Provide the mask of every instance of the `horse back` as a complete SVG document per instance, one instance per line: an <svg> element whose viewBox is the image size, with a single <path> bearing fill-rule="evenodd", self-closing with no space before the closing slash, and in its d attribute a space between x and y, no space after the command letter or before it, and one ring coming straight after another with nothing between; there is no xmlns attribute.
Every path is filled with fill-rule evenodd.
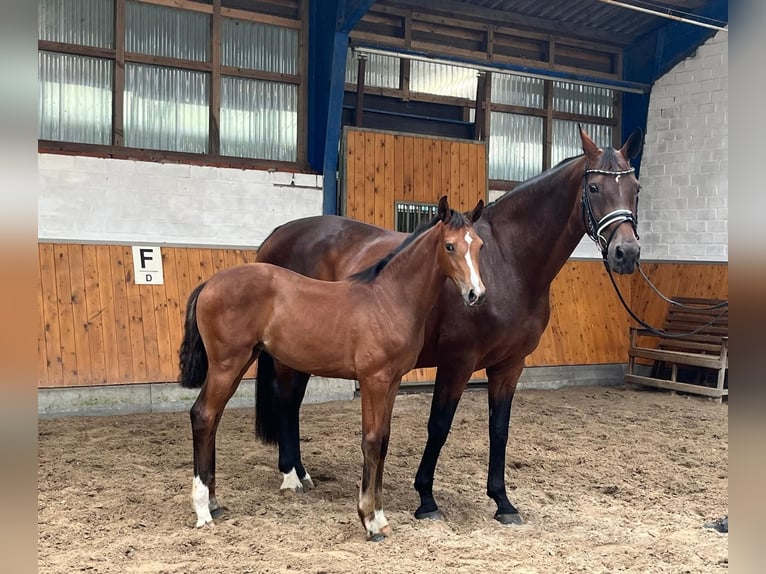
<svg viewBox="0 0 766 574"><path fill-rule="evenodd" d="M383 229L351 219L339 216L326 215L303 218L289 222L277 228L263 243L258 251L257 261L273 264L313 278L329 281L337 281L364 269L386 255L406 238L406 234Z"/></svg>

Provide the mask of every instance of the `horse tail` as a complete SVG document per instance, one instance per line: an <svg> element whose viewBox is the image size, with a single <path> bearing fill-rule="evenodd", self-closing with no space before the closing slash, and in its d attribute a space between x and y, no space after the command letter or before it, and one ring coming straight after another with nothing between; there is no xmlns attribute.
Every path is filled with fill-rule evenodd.
<svg viewBox="0 0 766 574"><path fill-rule="evenodd" d="M204 282L193 290L188 299L184 332L184 336L179 351L180 385L185 388L199 388L205 383L208 367L208 361L206 351L198 327L196 319L196 305L198 296L206 283Z"/></svg>
<svg viewBox="0 0 766 574"><path fill-rule="evenodd" d="M275 406L276 402L276 372L274 360L267 352L262 351L258 357L256 378L257 386L255 401L256 418L255 423L256 436L265 444L277 444L278 437L279 420Z"/></svg>

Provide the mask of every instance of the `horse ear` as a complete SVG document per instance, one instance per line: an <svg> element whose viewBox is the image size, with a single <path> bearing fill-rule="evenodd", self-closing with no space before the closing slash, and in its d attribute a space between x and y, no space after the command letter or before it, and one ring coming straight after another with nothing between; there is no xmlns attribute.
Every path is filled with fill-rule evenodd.
<svg viewBox="0 0 766 574"><path fill-rule="evenodd" d="M438 218L443 222L448 222L451 216L450 209L446 195L441 197L438 203Z"/></svg>
<svg viewBox="0 0 766 574"><path fill-rule="evenodd" d="M589 159L594 159L598 157L600 150L590 137L585 131L579 123L578 126L582 143L582 148L584 152Z"/></svg>
<svg viewBox="0 0 766 574"><path fill-rule="evenodd" d="M632 159L636 157L641 153L643 146L643 130L639 127L634 130L629 137L620 150L619 150L622 155L628 159Z"/></svg>
<svg viewBox="0 0 766 574"><path fill-rule="evenodd" d="M475 223L481 216L483 212L484 206L484 202L481 198L477 204L472 211L467 214L467 216L472 223Z"/></svg>

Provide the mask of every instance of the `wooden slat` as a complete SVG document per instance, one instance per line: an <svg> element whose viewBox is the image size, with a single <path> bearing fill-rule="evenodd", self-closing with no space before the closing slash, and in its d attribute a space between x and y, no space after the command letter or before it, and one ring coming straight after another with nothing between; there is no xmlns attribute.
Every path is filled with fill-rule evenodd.
<svg viewBox="0 0 766 574"><path fill-rule="evenodd" d="M57 305L59 317L61 344L61 353L63 373L63 382L67 385L76 385L79 381L78 377L74 320L72 305L72 291L68 257L68 245L56 245L54 249L55 259L55 268L57 291Z"/></svg>
<svg viewBox="0 0 766 574"><path fill-rule="evenodd" d="M87 306L83 268L82 245L67 245L67 255L69 266L74 339L75 343L75 354L77 366L78 380L79 384L92 384L92 369L89 339L87 334L88 324Z"/></svg>
<svg viewBox="0 0 766 574"><path fill-rule="evenodd" d="M370 223L374 223L374 186L375 164L375 157L374 134L370 132L366 132L364 138L364 160L365 164L364 181L364 202L363 221Z"/></svg>
<svg viewBox="0 0 766 574"><path fill-rule="evenodd" d="M395 184L395 171L396 169L394 157L394 136L388 132L384 137L384 218L382 226L388 229L394 229L395 225L394 216L394 209L396 193Z"/></svg>
<svg viewBox="0 0 766 574"><path fill-rule="evenodd" d="M98 266L98 247L93 245L83 245L82 250L82 257L85 294L87 335L89 346L91 369L88 379L91 384L104 384L108 382L106 363L105 341L103 313L104 307L101 300L100 281Z"/></svg>
<svg viewBox="0 0 766 574"><path fill-rule="evenodd" d="M98 286L100 302L100 317L103 328L103 341L105 368L105 383L126 382L120 367L120 356L118 340L118 326L116 320L116 308L114 296L113 263L108 246L97 246L96 254L99 282Z"/></svg>
<svg viewBox="0 0 766 574"><path fill-rule="evenodd" d="M38 387L48 387L48 372L46 343L45 341L46 323L44 315L44 304L43 300L44 294L44 290L42 285L40 265L38 264L36 271L35 283L38 289L37 296L37 316L38 320L37 347L37 358L38 368L37 372L38 380Z"/></svg>
<svg viewBox="0 0 766 574"><path fill-rule="evenodd" d="M413 185L413 201L421 203L433 203L434 199L430 197L430 185L427 193L425 188L423 164L423 138L412 138L413 142L413 177L412 181Z"/></svg>
<svg viewBox="0 0 766 574"><path fill-rule="evenodd" d="M40 282L42 306L42 313L44 326L43 337L43 343L45 350L45 369L47 371L46 386L58 386L64 383L61 338L60 334L59 309L55 268L55 246L51 244L40 244L38 249L40 261Z"/></svg>
<svg viewBox="0 0 766 574"><path fill-rule="evenodd" d="M374 161L373 184L374 201L373 224L381 227L385 226L385 212L387 211L385 203L385 148L384 150L385 138L383 133L374 133Z"/></svg>
<svg viewBox="0 0 766 574"><path fill-rule="evenodd" d="M133 274L132 251L130 247L122 247L119 254L125 271L125 299L127 323L127 328L130 340L130 356L132 372L135 380L147 381L146 346L144 340L143 312L140 293Z"/></svg>
<svg viewBox="0 0 766 574"><path fill-rule="evenodd" d="M630 383L661 388L669 390L688 392L716 398L730 395L727 388L720 390L710 387L699 385L680 382L663 380L645 376L626 374L625 379L626 383Z"/></svg>

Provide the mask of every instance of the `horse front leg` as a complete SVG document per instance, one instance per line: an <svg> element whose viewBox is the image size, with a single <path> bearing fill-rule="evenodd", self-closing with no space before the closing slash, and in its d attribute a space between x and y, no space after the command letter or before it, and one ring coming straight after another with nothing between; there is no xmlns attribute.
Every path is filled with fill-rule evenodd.
<svg viewBox="0 0 766 574"><path fill-rule="evenodd" d="M363 436L362 441L363 465L362 480L359 494L358 513L370 541L378 542L391 534L391 529L385 516L382 505L382 485L384 464L390 436L390 425L393 403L401 380L391 382L390 379L360 379Z"/></svg>
<svg viewBox="0 0 766 574"><path fill-rule="evenodd" d="M489 429L489 463L487 483L487 495L495 501L497 508L494 518L502 524L524 524L517 509L509 500L506 493L505 476L505 456L510 424L511 406L518 380L523 369L523 361L506 368L487 368L488 384Z"/></svg>
<svg viewBox="0 0 766 574"><path fill-rule="evenodd" d="M216 363L211 361L206 380L190 412L193 440L194 477L192 487L192 501L197 518L195 526L199 528L213 522L213 517L219 516L223 509L218 503L215 492L215 447L217 428L226 405L236 390L245 372L255 358L250 358L240 370L223 369Z"/></svg>
<svg viewBox="0 0 766 574"><path fill-rule="evenodd" d="M433 496L433 486L436 467L441 450L446 442L460 398L473 371L474 362L454 366L438 366L428 423L428 439L415 478L414 486L420 497L420 505L415 512L415 518L441 520L443 516Z"/></svg>

